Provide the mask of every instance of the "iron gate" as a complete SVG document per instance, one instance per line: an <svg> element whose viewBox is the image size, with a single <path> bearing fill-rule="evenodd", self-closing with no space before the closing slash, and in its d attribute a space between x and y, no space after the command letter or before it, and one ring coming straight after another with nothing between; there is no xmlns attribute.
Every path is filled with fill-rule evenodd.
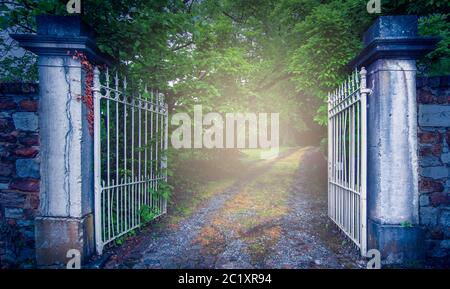
<svg viewBox="0 0 450 289"><path fill-rule="evenodd" d="M363 67L360 72L356 71L337 89L328 95L328 215L347 236L360 248L362 256L366 256L367 244L366 205L367 148L366 141L366 118L367 96L370 92L366 87L366 71Z"/></svg>
<svg viewBox="0 0 450 289"><path fill-rule="evenodd" d="M111 78L108 70L102 72L96 67L94 73L94 146L95 230L97 254L101 254L105 245L141 225L141 216L144 209L148 217L155 218L165 213L167 209L167 197L162 194L162 188L167 180L167 158L166 153L168 142L168 108L161 93L149 92L146 87L136 91L128 89L126 79L120 81L117 73L112 77L113 83L110 83Z"/></svg>

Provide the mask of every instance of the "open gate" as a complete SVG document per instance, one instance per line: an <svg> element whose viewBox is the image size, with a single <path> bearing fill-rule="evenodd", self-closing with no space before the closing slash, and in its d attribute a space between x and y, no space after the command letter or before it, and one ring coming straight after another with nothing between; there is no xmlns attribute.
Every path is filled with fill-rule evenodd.
<svg viewBox="0 0 450 289"><path fill-rule="evenodd" d="M109 243L141 225L142 213L146 214L147 218L155 218L165 213L167 209L167 196L163 193L167 178L167 159L166 152L168 144L168 107L160 93L148 92L147 88L143 88L140 92L128 89L126 79L120 81L117 73L112 77L113 83L110 83L111 78L108 70L102 72L95 67L93 92L94 98L94 144L95 230L97 254L101 254L104 246Z"/></svg>
<svg viewBox="0 0 450 289"><path fill-rule="evenodd" d="M356 71L337 89L328 95L328 215L347 236L360 248L362 256L366 256L367 246L366 186L367 167L366 122L367 95L371 92L366 87L366 71L363 67L360 72Z"/></svg>

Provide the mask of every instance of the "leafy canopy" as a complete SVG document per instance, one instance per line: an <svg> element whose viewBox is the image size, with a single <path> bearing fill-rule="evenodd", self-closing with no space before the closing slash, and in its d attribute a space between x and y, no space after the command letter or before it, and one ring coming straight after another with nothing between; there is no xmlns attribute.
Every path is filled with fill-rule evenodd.
<svg viewBox="0 0 450 289"><path fill-rule="evenodd" d="M83 18L97 30L99 48L117 59L121 71L134 80L142 79L166 94L171 110L191 112L193 104L202 104L205 110L213 110L221 112L280 112L281 138L284 144L302 143L306 140L318 141L326 131L317 124L326 125L325 94L343 80L348 72L347 64L361 49L361 36L376 17L366 12L366 0L250 0L243 1L227 0L220 1L213 0L84 0L83 5ZM424 58L419 65L421 72L435 75L449 73L449 38L448 11L449 2L445 0L399 0L395 1L382 1L383 14L417 14L421 15L419 31L423 34L443 37L437 49ZM34 16L41 13L64 14L66 1L50 0L16 0L0 5L0 26L8 32L31 32L35 30ZM7 52L14 49L14 44L2 38L0 60L2 81L12 81L20 78L36 79L36 68L28 65L34 58L29 54L17 57Z"/></svg>

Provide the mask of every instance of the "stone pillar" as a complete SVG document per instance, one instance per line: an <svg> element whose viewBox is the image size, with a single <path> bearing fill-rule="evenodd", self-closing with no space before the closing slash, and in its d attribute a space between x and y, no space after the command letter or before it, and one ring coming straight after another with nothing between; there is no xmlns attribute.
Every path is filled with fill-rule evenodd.
<svg viewBox="0 0 450 289"><path fill-rule="evenodd" d="M417 261L423 258L423 235L419 225L417 134L416 73L416 59L433 49L437 39L417 36L417 16L383 16L378 18L364 35L364 51L351 63L355 68L366 67L368 74L367 86L373 91L367 98L368 107L367 114L367 150L368 249L378 249L381 253L383 264L404 263L410 261Z"/></svg>
<svg viewBox="0 0 450 289"><path fill-rule="evenodd" d="M79 61L73 59L69 52L79 51L84 53L93 62L105 62L95 47L92 30L81 21L79 17L42 15L37 17L38 32L32 35L10 35L24 48L38 55L40 93L39 98L39 113L41 153L41 177L39 214L35 222L36 246L36 257L38 266L63 266L68 262L67 253L72 248L80 251L82 262L87 260L95 250L93 211L93 137L88 130L87 109L81 98L84 92L84 72Z"/></svg>

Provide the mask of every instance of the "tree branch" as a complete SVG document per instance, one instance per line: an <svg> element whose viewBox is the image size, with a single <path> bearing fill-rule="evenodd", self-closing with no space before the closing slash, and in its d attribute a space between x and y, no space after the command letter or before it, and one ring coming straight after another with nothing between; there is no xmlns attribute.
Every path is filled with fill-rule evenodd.
<svg viewBox="0 0 450 289"><path fill-rule="evenodd" d="M258 91L261 91L269 89L275 85L279 82L290 78L292 76L288 73L286 74L284 74L278 77L273 79L273 80L259 88Z"/></svg>
<svg viewBox="0 0 450 289"><path fill-rule="evenodd" d="M194 41L190 41L182 45L176 47L170 50L173 52L177 51L178 50L182 49L191 45L194 44Z"/></svg>

